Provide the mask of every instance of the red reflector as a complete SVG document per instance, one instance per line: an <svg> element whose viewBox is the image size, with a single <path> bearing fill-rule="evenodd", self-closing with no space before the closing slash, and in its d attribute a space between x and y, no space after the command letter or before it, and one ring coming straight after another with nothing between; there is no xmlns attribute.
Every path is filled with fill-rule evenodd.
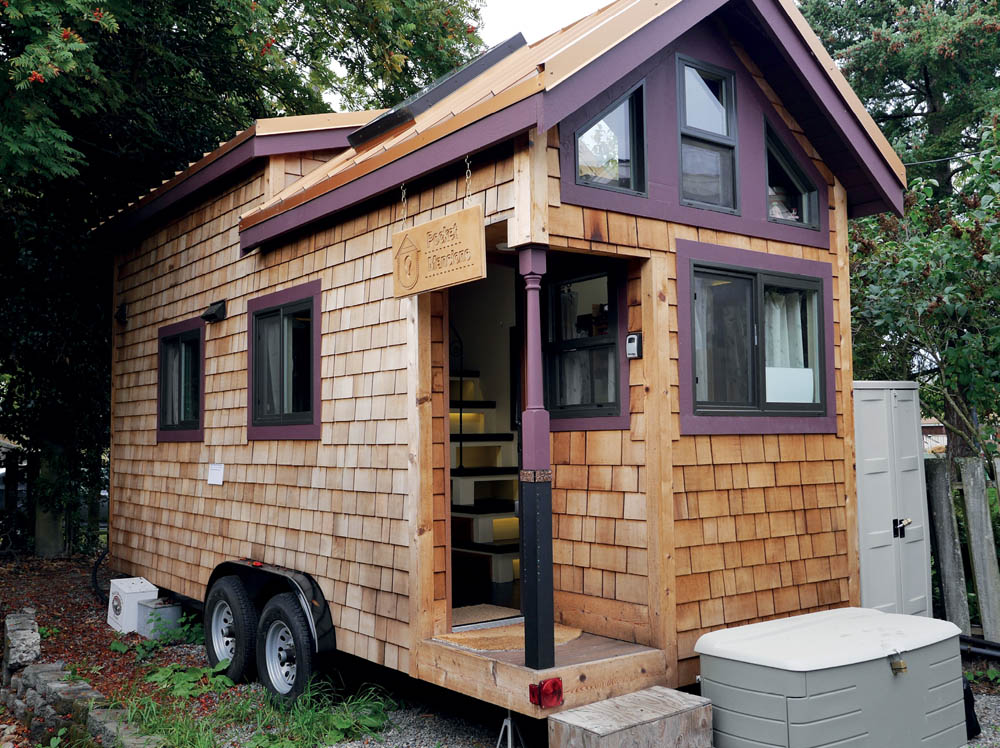
<svg viewBox="0 0 1000 748"><path fill-rule="evenodd" d="M262 567L263 565L263 563L259 561L253 561L251 565L255 567Z"/></svg>
<svg viewBox="0 0 1000 748"><path fill-rule="evenodd" d="M529 699L530 703L546 708L560 706L564 703L563 692L563 686L561 678L552 678L541 681L539 684L529 684Z"/></svg>

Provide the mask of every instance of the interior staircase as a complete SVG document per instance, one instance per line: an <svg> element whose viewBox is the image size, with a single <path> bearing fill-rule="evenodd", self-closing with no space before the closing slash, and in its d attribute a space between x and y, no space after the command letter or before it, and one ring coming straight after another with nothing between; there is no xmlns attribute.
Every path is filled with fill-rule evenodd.
<svg viewBox="0 0 1000 748"><path fill-rule="evenodd" d="M496 401L485 399L478 370L453 370L450 379L450 409L453 608L486 603L519 609L519 523L517 515L518 485L518 460L516 434L500 427Z"/></svg>

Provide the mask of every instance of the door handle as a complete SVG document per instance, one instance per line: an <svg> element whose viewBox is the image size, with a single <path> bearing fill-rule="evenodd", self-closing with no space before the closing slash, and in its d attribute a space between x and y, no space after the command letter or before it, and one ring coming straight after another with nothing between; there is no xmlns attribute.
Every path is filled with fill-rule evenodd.
<svg viewBox="0 0 1000 748"><path fill-rule="evenodd" d="M913 523L911 518L907 518L899 521L899 526L900 528L904 528L909 525Z"/></svg>
<svg viewBox="0 0 1000 748"><path fill-rule="evenodd" d="M905 527L913 523L911 518L901 519L897 518L892 520L892 530L894 538L905 538Z"/></svg>

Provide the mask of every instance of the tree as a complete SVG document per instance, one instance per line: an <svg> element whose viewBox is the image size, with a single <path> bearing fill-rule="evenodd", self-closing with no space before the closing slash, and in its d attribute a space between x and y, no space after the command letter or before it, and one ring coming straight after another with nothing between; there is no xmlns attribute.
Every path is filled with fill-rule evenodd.
<svg viewBox="0 0 1000 748"><path fill-rule="evenodd" d="M109 442L111 248L94 242L92 230L99 222L260 117L327 111L326 97L338 98L350 106L389 106L469 58L483 46L477 33L481 0L100 0L0 0L0 217L0 433L27 447L36 463L47 460L46 481L37 481L35 495L50 506L65 502L65 494L92 495L101 479L101 455Z"/></svg>
<svg viewBox="0 0 1000 748"><path fill-rule="evenodd" d="M933 182L917 179L905 199L906 213L902 220L887 215L855 222L852 227L852 316L858 324L867 326L886 346L914 352L915 376L920 381L924 407L944 424L952 441L964 444L968 454L995 454L1000 420L1000 234L1000 143L995 120L975 146L982 154L968 159L966 170L956 178L955 193L936 198Z"/></svg>
<svg viewBox="0 0 1000 748"><path fill-rule="evenodd" d="M803 0L801 9L897 152L908 162L939 161L911 168L911 175L936 179L941 189L948 191L954 174L964 168L964 161L952 157L977 150L977 136L993 111L1000 108L1000 15L997 0L926 0L917 4L900 0Z"/></svg>

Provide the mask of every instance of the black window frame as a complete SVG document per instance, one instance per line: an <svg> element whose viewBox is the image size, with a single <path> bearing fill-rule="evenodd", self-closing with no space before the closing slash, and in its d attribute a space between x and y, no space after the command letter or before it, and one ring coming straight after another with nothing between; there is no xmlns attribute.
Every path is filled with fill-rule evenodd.
<svg viewBox="0 0 1000 748"><path fill-rule="evenodd" d="M159 337L158 358L158 430L164 432L176 432L195 431L201 427L201 415L203 408L202 378L204 374L203 345L203 327L199 327ZM184 391L182 386L183 366L178 372L178 379L169 381L166 371L167 361L166 348L172 345L183 346L183 343L193 340L197 342L198 353L196 357L198 368L195 378L197 398L195 409L198 415L193 418L172 423L167 423L165 403L169 387L176 386L178 399L183 397Z"/></svg>
<svg viewBox="0 0 1000 748"><path fill-rule="evenodd" d="M319 324L315 318L313 298L307 297L302 299L260 309L252 313L252 326L254 338L253 360L251 364L251 375L253 379L253 395L251 424L255 427L274 427L308 425L314 424L315 411L321 405L315 401L314 361L319 352L315 350L313 325ZM309 394L310 406L309 411L283 412L273 415L264 415L259 412L264 390L260 378L263 372L262 365L264 361L265 348L261 343L261 319L278 316L279 320L280 341L279 350L284 354L286 350L285 326L281 321L286 316L305 309L310 311L310 327L307 337L309 344L309 353L304 364L308 372L309 378L307 390ZM278 391L284 392L284 366L279 366L281 380Z"/></svg>
<svg viewBox="0 0 1000 748"><path fill-rule="evenodd" d="M544 394L545 404L552 420L617 417L622 414L623 403L621 378L624 374L620 362L620 346L624 344L620 337L620 288L624 280L623 274L613 267L581 262L576 272L564 272L545 275L545 301L543 309ZM557 359L562 354L582 349L610 349L615 379L614 387L615 399L612 403L568 406L554 406L554 395L558 370ZM557 332L560 315L556 307L559 296L553 291L563 285L599 278L606 278L608 298L608 335L564 341Z"/></svg>
<svg viewBox="0 0 1000 748"><path fill-rule="evenodd" d="M743 266L697 261L692 261L690 267L690 298L686 300L691 310L689 332L692 352L690 362L693 414L697 416L772 416L791 415L820 417L827 415L827 367L834 364L828 360L824 339L826 328L824 285L822 278ZM697 357L694 353L696 343L695 326L696 276L700 273L732 276L751 279L753 283L752 318L752 359L754 363L753 378L754 400L746 405L720 404L697 400ZM814 403L769 403L766 398L765 330L763 323L764 286L776 286L816 292L816 323L818 367L817 378L818 400Z"/></svg>
<svg viewBox="0 0 1000 748"><path fill-rule="evenodd" d="M741 215L739 153L735 72L682 54L676 54L675 61L677 88L678 141L678 198L680 205L735 215ZM732 150L732 183L733 207L709 203L684 197L684 178L683 147L686 139ZM725 136L686 125L686 70L687 66L723 81L726 93L727 127L729 133Z"/></svg>
<svg viewBox="0 0 1000 748"><path fill-rule="evenodd" d="M641 80L611 104L574 131L573 144L574 182L580 186L644 197L648 197L646 135L647 131L645 97L645 80ZM633 184L641 184L640 188L627 188L619 186L602 184L581 180L579 158L579 138L625 102L629 104L630 134L630 150L632 154ZM637 117L635 101L638 102L639 113Z"/></svg>
<svg viewBox="0 0 1000 748"><path fill-rule="evenodd" d="M803 205L808 207L807 212L809 220L796 221L771 216L769 204L764 204L768 222L820 231L819 192L813 180L808 177L803 169L774 129L765 119L765 157L764 161L765 181L765 196L769 201L770 176L769 155L773 155L803 194Z"/></svg>

